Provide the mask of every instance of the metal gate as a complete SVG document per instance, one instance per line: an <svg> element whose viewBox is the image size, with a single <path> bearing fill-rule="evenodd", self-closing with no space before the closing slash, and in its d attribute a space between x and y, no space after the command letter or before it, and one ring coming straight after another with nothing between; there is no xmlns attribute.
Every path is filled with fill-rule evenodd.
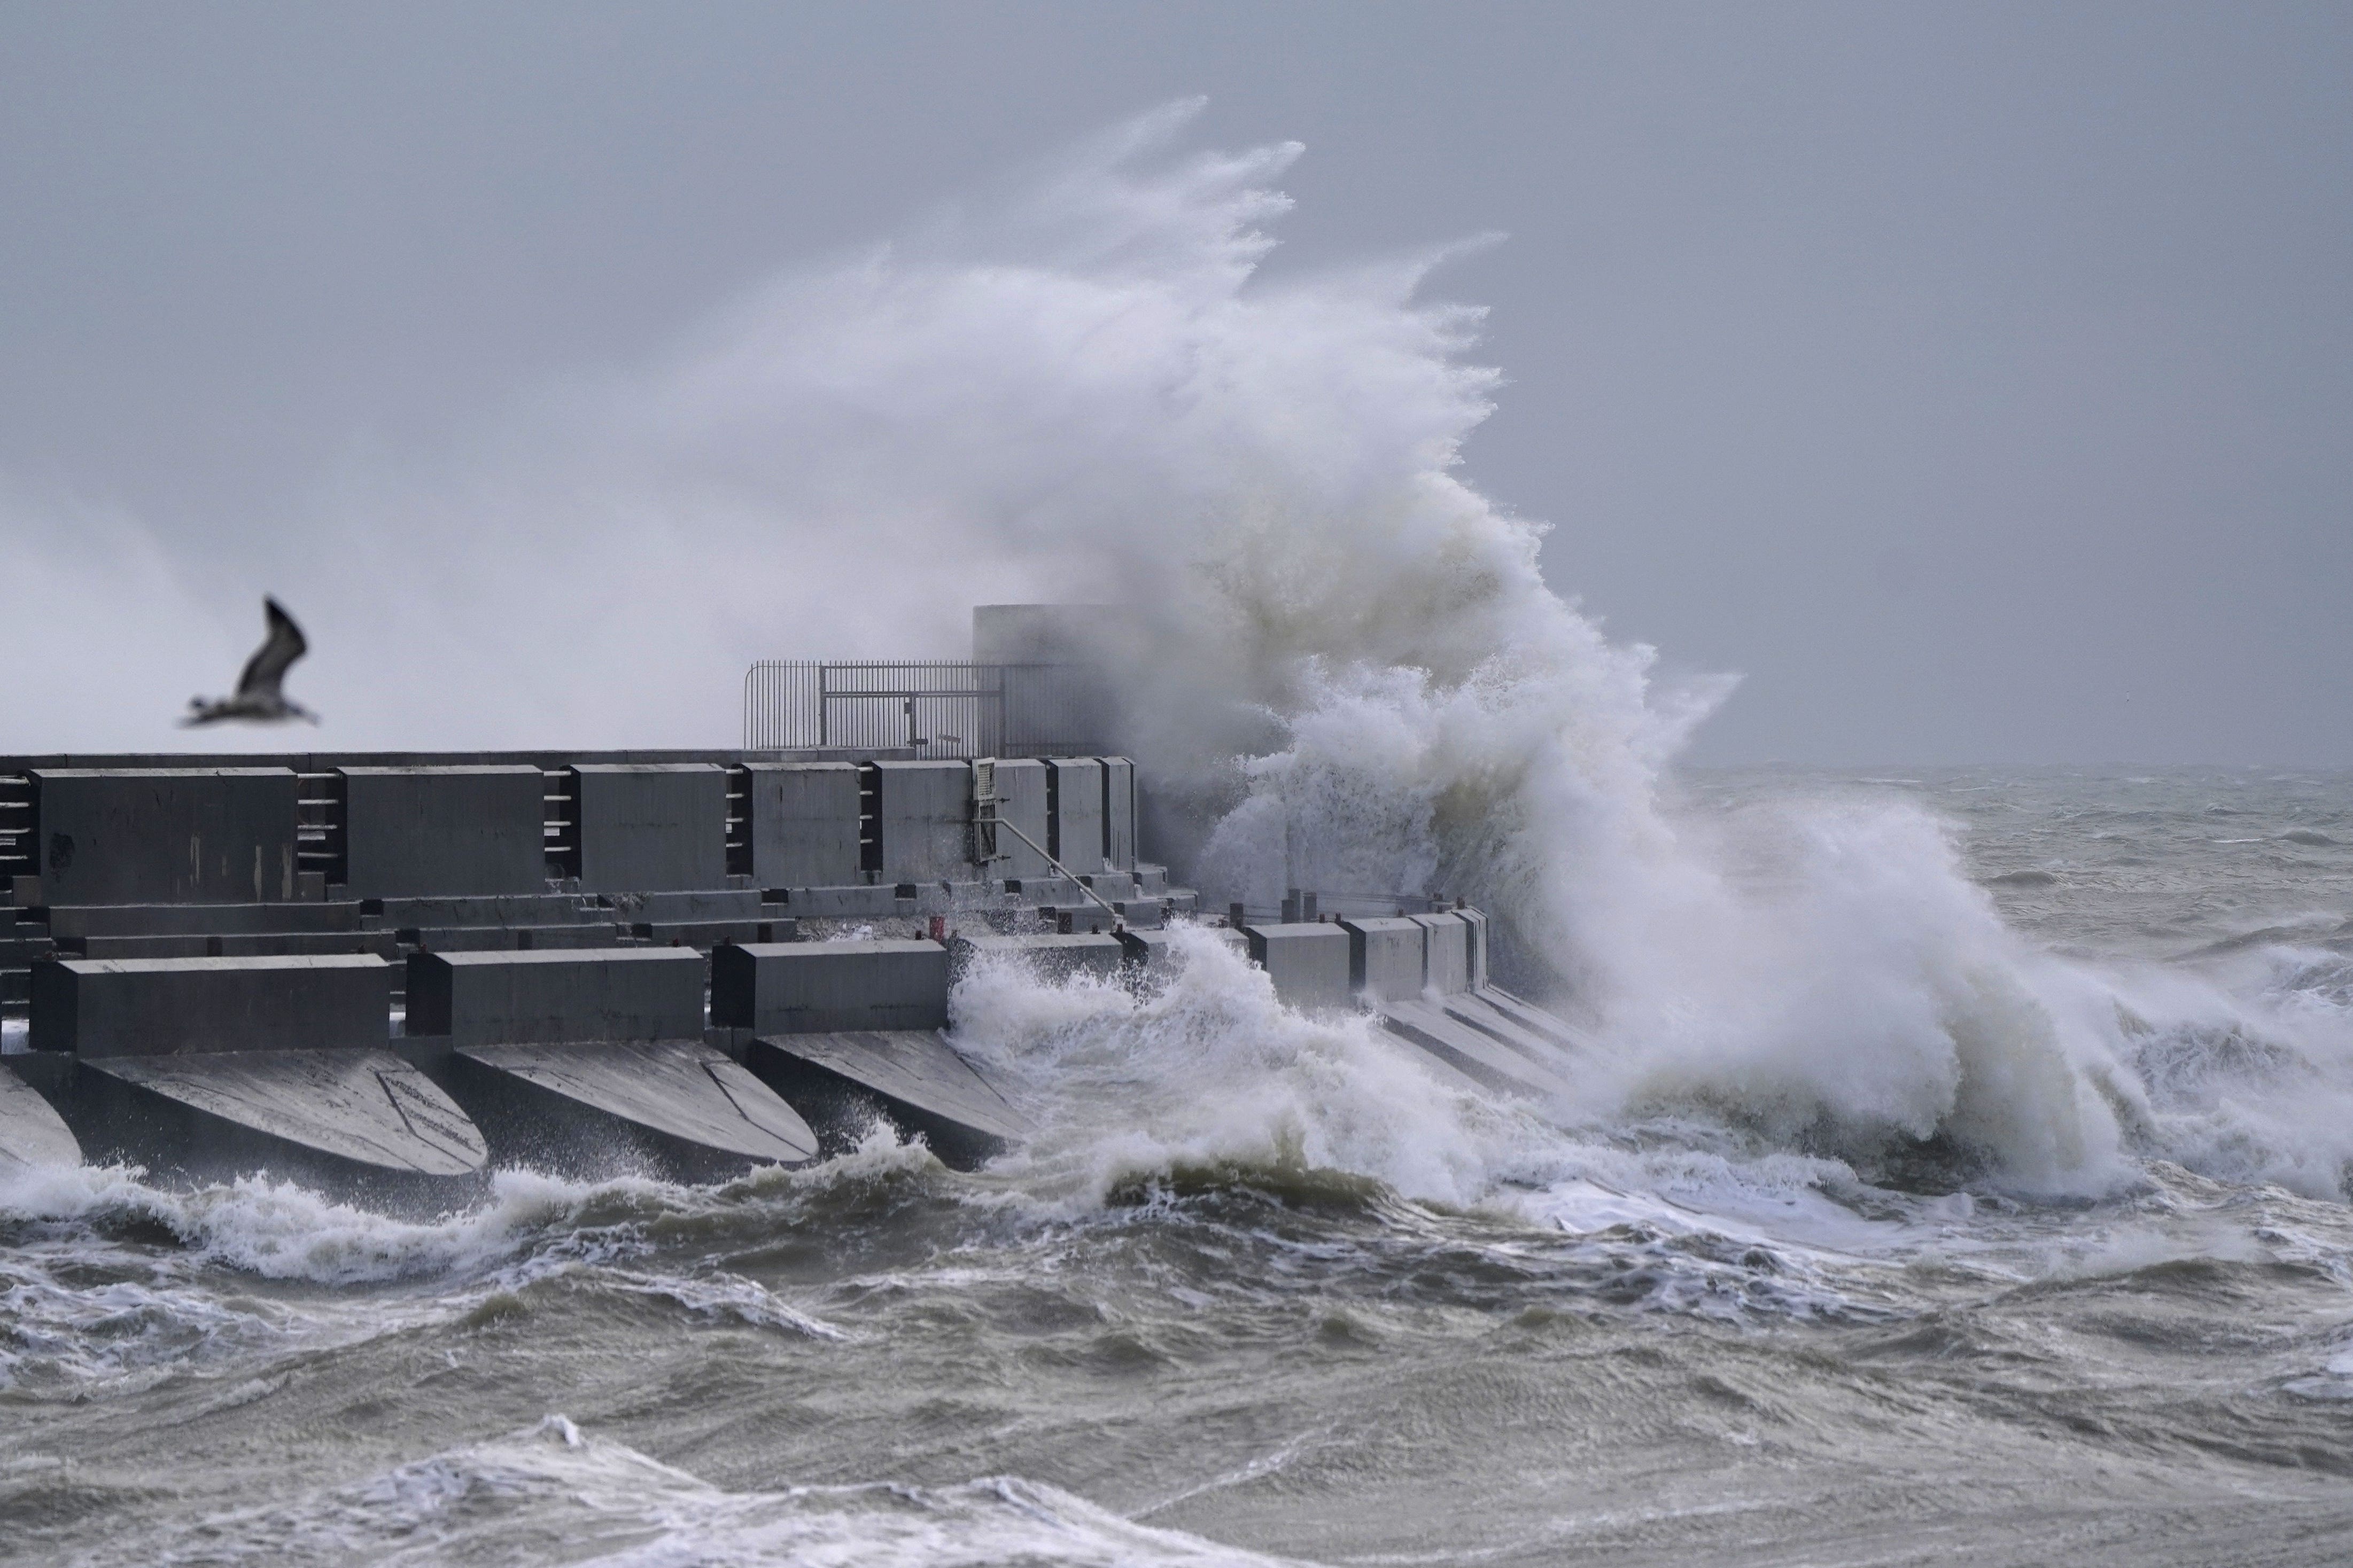
<svg viewBox="0 0 2353 1568"><path fill-rule="evenodd" d="M746 750L911 751L919 756L943 758L1092 753L1103 747L1100 688L1091 672L1075 666L979 664L961 661L899 662L763 661L751 666L744 682L744 745Z"/></svg>

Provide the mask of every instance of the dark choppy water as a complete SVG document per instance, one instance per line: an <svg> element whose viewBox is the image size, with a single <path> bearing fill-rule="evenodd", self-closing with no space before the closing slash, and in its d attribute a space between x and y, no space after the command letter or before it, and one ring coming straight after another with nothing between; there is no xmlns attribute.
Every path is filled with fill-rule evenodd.
<svg viewBox="0 0 2353 1568"><path fill-rule="evenodd" d="M1157 1563L1294 1558L1327 1563L2337 1563L2353 1557L2353 1223L2342 1184L2353 1066L2353 778L2250 773L2003 774L1977 770L1873 781L1818 774L1702 775L1693 819L1731 824L1792 796L1840 812L1911 799L1958 824L1968 868L2016 932L2030 1002L1948 1014L1963 1079L1922 1137L1856 1086L1914 1084L1880 1059L1915 1047L1864 1030L1708 1077L1620 1036L1597 1047L1590 1102L1539 1112L1461 1100L1361 1027L1302 1022L1207 950L1160 1001L987 980L958 999L967 1036L1039 1105L1052 1129L1036 1149L964 1176L883 1140L821 1169L702 1189L503 1177L491 1207L430 1226L388 1221L266 1184L173 1194L119 1173L54 1173L0 1194L0 1556L38 1563ZM2064 1172L2013 1152L2044 1084L2074 1105ZM1878 956L1824 983L1852 1016L1874 1017ZM2052 1016L2071 1067L1982 1040L2038 1039ZM1759 886L1788 875L1787 856L1762 840L1747 864Z"/></svg>

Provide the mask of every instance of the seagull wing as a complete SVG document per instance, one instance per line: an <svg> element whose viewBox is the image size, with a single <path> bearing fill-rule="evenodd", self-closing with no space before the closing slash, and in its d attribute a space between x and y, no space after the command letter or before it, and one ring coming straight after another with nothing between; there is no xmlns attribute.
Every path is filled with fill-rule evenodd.
<svg viewBox="0 0 2353 1568"><path fill-rule="evenodd" d="M307 642L298 625L273 596L265 600L269 636L248 660L240 676L237 690L238 697L278 693L286 670L307 652Z"/></svg>

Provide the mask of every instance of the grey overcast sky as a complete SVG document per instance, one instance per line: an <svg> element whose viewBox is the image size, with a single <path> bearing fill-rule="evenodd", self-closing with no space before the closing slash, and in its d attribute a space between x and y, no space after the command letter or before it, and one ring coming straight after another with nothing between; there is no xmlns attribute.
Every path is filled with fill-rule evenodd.
<svg viewBox="0 0 2353 1568"><path fill-rule="evenodd" d="M1742 672L1746 683L1697 743L1703 761L2353 763L2353 9L2341 5L40 5L0 2L0 484L123 509L187 553L235 550L252 519L283 515L352 459L442 449L545 377L638 360L780 266L879 238L998 172L1176 96L1207 95L1198 139L1225 148L1299 140L1275 271L1503 230L1509 239L1442 270L1436 292L1492 308L1479 355L1509 377L1467 458L1473 482L1523 514L1549 521L1548 580L1675 670ZM36 670L44 652L9 637L7 663Z"/></svg>

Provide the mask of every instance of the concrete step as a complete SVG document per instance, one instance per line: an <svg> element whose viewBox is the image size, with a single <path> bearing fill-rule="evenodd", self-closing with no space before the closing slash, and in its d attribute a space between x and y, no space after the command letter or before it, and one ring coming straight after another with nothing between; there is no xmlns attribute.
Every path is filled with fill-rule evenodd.
<svg viewBox="0 0 2353 1568"><path fill-rule="evenodd" d="M616 947L621 944L626 934L623 927L608 921L565 925L479 926L403 928L394 933L401 946L422 952L517 952Z"/></svg>
<svg viewBox="0 0 2353 1568"><path fill-rule="evenodd" d="M733 942L756 943L787 942L798 940L797 921L790 917L757 919L638 922L630 927L631 934L640 941L659 946L682 945L707 952L723 944Z"/></svg>
<svg viewBox="0 0 2353 1568"><path fill-rule="evenodd" d="M406 897L364 900L362 913L382 926L393 929L437 927L448 928L563 925L617 919L594 898L574 893L466 897Z"/></svg>
<svg viewBox="0 0 2353 1568"><path fill-rule="evenodd" d="M321 955L366 953L386 958L397 957L399 948L391 932L353 931L343 931L235 932L220 934L96 935L62 943L59 952L86 959L147 959Z"/></svg>
<svg viewBox="0 0 2353 1568"><path fill-rule="evenodd" d="M58 940L100 937L354 931L361 930L361 906L355 901L331 902L141 905L102 905L49 908L47 931Z"/></svg>
<svg viewBox="0 0 2353 1568"><path fill-rule="evenodd" d="M605 895L617 920L627 922L703 923L774 918L786 912L780 908L768 912L758 889L717 890L659 891Z"/></svg>

